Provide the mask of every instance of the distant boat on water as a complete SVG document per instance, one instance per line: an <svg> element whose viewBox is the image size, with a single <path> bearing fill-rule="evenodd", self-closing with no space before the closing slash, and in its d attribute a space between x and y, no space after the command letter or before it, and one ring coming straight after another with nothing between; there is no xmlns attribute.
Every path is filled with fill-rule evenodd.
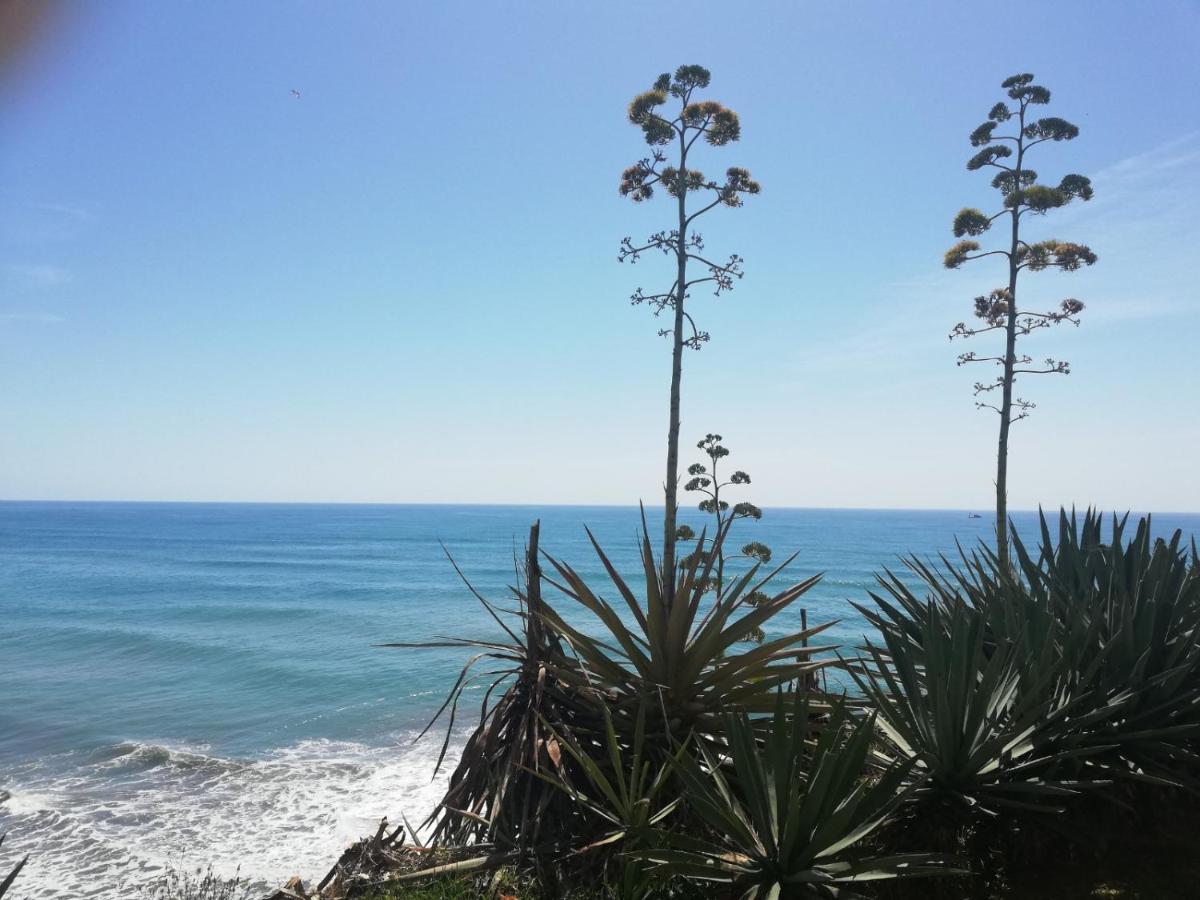
<svg viewBox="0 0 1200 900"><path fill-rule="evenodd" d="M976 513L969 513L967 518L973 519L977 519L981 518L981 515Z"/></svg>

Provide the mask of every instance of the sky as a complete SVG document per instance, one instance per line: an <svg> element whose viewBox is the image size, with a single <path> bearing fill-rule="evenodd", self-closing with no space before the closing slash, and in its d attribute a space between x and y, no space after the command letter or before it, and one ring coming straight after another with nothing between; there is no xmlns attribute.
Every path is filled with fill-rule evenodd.
<svg viewBox="0 0 1200 900"><path fill-rule="evenodd" d="M972 297L1006 281L1002 261L943 270L953 215L964 206L995 207L989 176L965 170L970 133L999 99L1004 77L1028 70L1054 93L1047 111L1080 125L1077 141L1037 147L1034 165L1051 184L1068 171L1091 176L1096 199L1038 219L1028 234L1087 242L1100 258L1087 272L1026 274L1020 292L1029 308L1049 308L1068 295L1085 300L1084 320L1028 339L1030 355L1070 359L1073 375L1026 379L1019 390L1039 407L1012 430L1010 506L1200 511L1197 247L1200 243L1200 4L1194 0L1023 4L1018 29L976 4L941 2L691 2L674 14L644 3L110 2L66 4L0 76L0 499L661 504L671 349L650 313L627 302L633 289L670 286L666 259L618 264L618 242L671 225L665 198L637 206L617 195L619 173L648 149L624 116L629 98L678 64L701 63L714 73L708 95L739 111L743 140L700 154L705 171L746 166L764 188L741 209L713 211L701 223L709 252L744 256L746 275L732 293L690 301L712 343L684 359L684 464L706 432L719 432L754 482L745 496L763 506L987 509L993 501L997 416L975 409L971 386L983 372L957 368L948 330L970 315ZM986 335L968 349L996 350Z"/></svg>

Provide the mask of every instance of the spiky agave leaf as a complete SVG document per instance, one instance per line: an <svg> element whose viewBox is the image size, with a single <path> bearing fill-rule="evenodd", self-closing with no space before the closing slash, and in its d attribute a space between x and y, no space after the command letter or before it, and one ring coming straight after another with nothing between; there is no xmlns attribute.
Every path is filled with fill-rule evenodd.
<svg viewBox="0 0 1200 900"><path fill-rule="evenodd" d="M1055 738L1059 746L1079 749L1088 762L1068 765L1075 777L1124 777L1200 788L1194 744L1200 734L1200 571L1194 548L1189 556L1178 531L1168 540L1153 540L1150 519L1140 520L1132 537L1127 537L1127 518L1113 517L1106 537L1103 517L1090 510L1081 518L1064 510L1059 513L1056 531L1041 513L1038 547L1030 549L1013 530L1013 567L1004 565L986 544L969 554L960 549L957 563L943 557L939 568L913 558L906 562L926 593L923 597L890 571L880 578L883 594L872 594L875 607L859 606L865 617L887 637L881 654L898 641L916 666L924 665L925 644L933 616L943 628L965 617L979 619L985 656L1001 648L1020 648L1020 693L1031 696L1057 677L1061 704L1070 703L1070 725Z"/></svg>
<svg viewBox="0 0 1200 900"><path fill-rule="evenodd" d="M712 570L714 553L695 554L679 572L675 597L665 599L647 532L643 527L642 554L644 585L641 597L621 576L592 536L592 543L625 605L620 613L567 564L547 557L560 578L546 580L598 618L600 629L578 629L541 598L541 575L536 556L536 529L531 535L526 588L515 592L522 605L519 634L508 628L492 605L476 592L478 599L510 636L508 641L445 639L432 644L475 649L438 714L453 720L464 691L484 679L492 679L484 695L480 724L469 738L442 802L432 817L435 841L474 841L529 848L545 840L574 840L586 831L577 808L532 772L551 772L578 790L586 781L588 767L581 759L603 760L606 730L611 726L627 747L639 726L650 729L656 761L661 763L672 741L694 731L704 739L720 742L723 710L769 711L774 687L805 679L832 660L817 659L824 649L809 642L829 625L792 632L738 654L729 651L794 602L819 579L811 578L763 600L760 590L779 570L759 579L757 565L733 581L720 597L709 602L704 586ZM548 745L561 737L582 752L578 758L558 743L559 761L552 761ZM486 660L497 668L476 674L472 667ZM614 778L616 771L608 761L603 775ZM651 719L638 726L639 709Z"/></svg>
<svg viewBox="0 0 1200 900"><path fill-rule="evenodd" d="M604 728L600 743L583 744L571 734L555 734L561 745L583 773L574 784L557 773L541 772L538 776L566 794L584 810L594 823L594 829L580 833L581 846L565 846L559 851L569 857L595 855L597 851L616 849L626 851L642 847L655 840L655 831L684 801L680 795L669 797L668 785L672 785L672 757L663 758L647 746L646 711L642 706L636 713L632 738L623 738L614 726L612 716L607 707L601 706ZM599 857L599 865L618 900L638 900L652 896L659 882L643 861L604 853ZM685 752L687 744L679 744L675 757Z"/></svg>
<svg viewBox="0 0 1200 900"><path fill-rule="evenodd" d="M918 782L911 779L912 761L897 761L877 772L869 769L874 731L872 719L855 720L844 702L834 702L822 727L817 728L807 692L778 693L775 708L762 741L759 727L744 713L727 714L724 729L728 742L728 763L723 763L701 744L694 754L683 754L675 764L691 810L708 826L705 836L664 833L662 848L631 851L631 855L654 862L667 874L729 884L743 899L846 896L846 888L858 881L956 873L957 860L942 855L923 853L871 856L857 846L883 824Z"/></svg>
<svg viewBox="0 0 1200 900"><path fill-rule="evenodd" d="M592 544L628 613L624 616L571 566L553 558L548 559L560 578L546 580L599 619L601 636L570 624L547 604L542 613L581 665L555 674L564 679L605 694L612 702L618 726L629 723L632 712L644 704L657 715L657 725L676 736L719 729L723 710L770 711L773 689L805 677L833 662L820 656L832 648L809 645L810 640L836 622L790 632L740 653L728 651L789 607L821 579L819 574L763 599L756 596L791 560L759 580L760 563L752 566L715 598L706 588L723 534L717 536L706 553L692 554L678 573L675 596L666 598L647 530L643 528L641 552L643 567L642 596L619 573L590 531Z"/></svg>
<svg viewBox="0 0 1200 900"><path fill-rule="evenodd" d="M927 779L922 794L957 801L967 808L993 814L1001 807L1055 810L1081 790L1074 780L1054 775L1066 760L1085 759L1102 751L1100 746L1081 747L1071 740L1078 730L1119 714L1127 696L1109 698L1107 703L1091 703L1091 694L1072 692L1073 684L1053 658L1033 659L1023 642L1005 642L989 647L984 618L965 603L944 608L930 603L914 634L884 631L885 650L867 643L867 658L849 670L877 713L879 726L899 757L910 760Z"/></svg>
<svg viewBox="0 0 1200 900"><path fill-rule="evenodd" d="M1042 543L1036 558L1018 541L1013 548L1023 570L1035 585L1040 601L1051 610L1061 635L1079 632L1081 619L1087 623L1086 640L1060 639L1064 661L1078 671L1094 670L1100 686L1109 693L1129 692L1130 700L1122 718L1106 722L1086 739L1118 746L1110 756L1112 774L1169 781L1199 788L1194 744L1200 734L1200 568L1194 545L1189 555L1178 530L1167 540L1153 538L1151 518L1140 519L1132 537L1126 538L1127 517L1112 517L1106 542L1102 517L1090 509L1081 520L1060 510L1056 543L1044 515L1041 519Z"/></svg>
<svg viewBox="0 0 1200 900"><path fill-rule="evenodd" d="M587 786L570 784L557 775L544 772L538 774L582 805L602 823L603 834L575 852L582 853L601 846L644 836L648 828L661 822L680 805L682 798L677 796L666 802L658 802L669 780L670 762L655 762L646 745L646 711L644 706L637 711L632 739L626 742L619 736L607 707L601 707L604 729L602 747L586 747L570 734L559 735L547 726L582 770ZM681 744L676 756L682 753L687 744Z"/></svg>

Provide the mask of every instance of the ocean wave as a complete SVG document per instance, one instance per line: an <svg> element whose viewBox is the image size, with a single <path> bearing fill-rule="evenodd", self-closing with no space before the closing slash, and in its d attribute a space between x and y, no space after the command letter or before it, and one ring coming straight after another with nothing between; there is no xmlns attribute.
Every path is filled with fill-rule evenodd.
<svg viewBox="0 0 1200 900"><path fill-rule="evenodd" d="M447 770L431 778L440 742L430 738L414 746L409 735L394 746L371 746L347 741L306 740L248 761L212 755L207 749L125 742L16 769L0 785L9 795L0 802L0 831L10 831L5 854L32 854L20 880L16 898L91 898L95 900L126 900L170 866L211 867L218 875L247 877L259 889L278 884L290 876L319 877L349 843L374 829L380 819L420 821L431 811L444 790Z"/></svg>

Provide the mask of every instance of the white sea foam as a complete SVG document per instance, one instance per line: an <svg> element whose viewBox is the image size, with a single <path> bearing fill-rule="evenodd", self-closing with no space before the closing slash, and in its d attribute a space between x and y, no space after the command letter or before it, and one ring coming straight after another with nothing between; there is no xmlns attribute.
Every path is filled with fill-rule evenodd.
<svg viewBox="0 0 1200 900"><path fill-rule="evenodd" d="M404 814L416 825L432 809L445 787L447 769L430 781L439 741L429 738L414 747L406 741L384 748L324 740L302 742L251 761L221 758L196 749L140 744L122 744L68 768L36 766L18 772L3 785L11 795L0 804L0 831L10 831L0 862L27 852L32 855L14 890L16 900L66 897L123 900L140 896L139 886L152 882L169 865L213 869L218 875L248 877L258 888L278 884L295 873L307 880L322 875L351 841L374 830L383 816L398 824Z"/></svg>

